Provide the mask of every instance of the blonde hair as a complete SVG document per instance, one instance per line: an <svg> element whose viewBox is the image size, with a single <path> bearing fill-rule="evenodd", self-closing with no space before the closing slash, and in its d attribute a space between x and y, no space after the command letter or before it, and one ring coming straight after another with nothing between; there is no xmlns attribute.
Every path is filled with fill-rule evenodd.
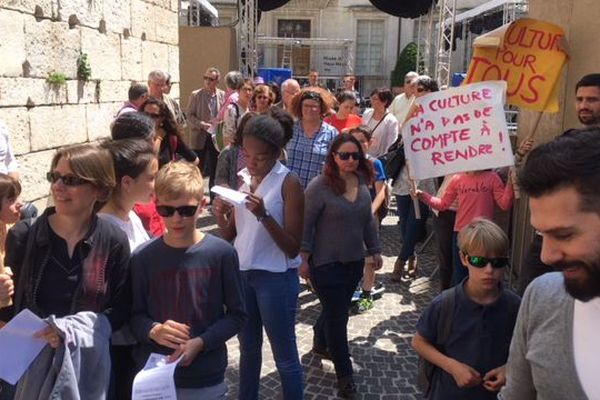
<svg viewBox="0 0 600 400"><path fill-rule="evenodd" d="M113 160L110 153L107 149L100 147L98 144L87 143L83 144L69 146L58 149L52 160L51 169L54 170L61 159L67 160L70 168L76 176L88 181L103 193L103 197L98 201L102 202L109 198L116 185L116 181Z"/></svg>
<svg viewBox="0 0 600 400"><path fill-rule="evenodd" d="M483 218L476 218L462 229L458 235L458 244L460 251L466 254L482 256L487 255L491 255L499 257L504 257L508 255L509 244L508 239L505 233L498 225L491 221ZM475 251L481 251L486 254L470 254Z"/></svg>
<svg viewBox="0 0 600 400"><path fill-rule="evenodd" d="M183 161L174 161L167 164L162 167L157 174L155 182L155 193L158 198L167 201L185 197L193 197L202 200L204 188L202 176L198 167L190 163Z"/></svg>

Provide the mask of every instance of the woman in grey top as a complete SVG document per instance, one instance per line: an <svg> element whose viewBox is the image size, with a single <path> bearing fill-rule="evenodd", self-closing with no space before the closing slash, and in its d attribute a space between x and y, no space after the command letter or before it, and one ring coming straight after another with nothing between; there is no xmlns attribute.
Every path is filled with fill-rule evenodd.
<svg viewBox="0 0 600 400"><path fill-rule="evenodd" d="M381 248L375 223L371 210L371 199L367 185L374 180L374 173L370 163L365 157L360 143L351 134L341 134L334 139L325 162L323 173L312 180L305 191L305 226L301 253L303 261L299 273L306 279L310 278L315 288L323 309L314 327L313 352L320 357L332 359L335 367L340 397L353 398L356 393L356 388L352 378L353 371L348 350L347 332L348 312L353 293L362 275L365 253L373 256L376 270L382 267Z"/></svg>

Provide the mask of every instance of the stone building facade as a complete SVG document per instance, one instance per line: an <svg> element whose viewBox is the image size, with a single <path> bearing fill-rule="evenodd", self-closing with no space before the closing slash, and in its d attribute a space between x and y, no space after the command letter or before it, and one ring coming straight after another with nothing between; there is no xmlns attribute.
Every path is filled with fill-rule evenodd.
<svg viewBox="0 0 600 400"><path fill-rule="evenodd" d="M132 82L145 82L149 71L160 68L170 72L174 83L171 94L178 98L179 65L177 0L1 0L0 5L0 119L7 124L13 149L19 160L25 199L35 201L39 208L44 209L49 189L45 176L56 148L69 144L93 141L108 135L111 120L127 96L127 91ZM91 74L86 81L78 78L78 61L82 54L87 55ZM59 83L50 84L49 79Z"/></svg>

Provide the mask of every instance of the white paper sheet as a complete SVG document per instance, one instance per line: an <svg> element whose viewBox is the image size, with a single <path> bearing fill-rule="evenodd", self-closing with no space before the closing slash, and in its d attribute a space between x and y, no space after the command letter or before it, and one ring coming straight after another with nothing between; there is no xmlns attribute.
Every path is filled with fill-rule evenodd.
<svg viewBox="0 0 600 400"><path fill-rule="evenodd" d="M167 363L168 356L155 353L151 353L142 371L137 374L133 383L132 400L177 400L174 379L174 374L176 366L182 360L183 356L171 363Z"/></svg>
<svg viewBox="0 0 600 400"><path fill-rule="evenodd" d="M247 194L222 186L216 185L211 188L211 191L223 198L227 202L235 206L244 206L246 202Z"/></svg>
<svg viewBox="0 0 600 400"><path fill-rule="evenodd" d="M0 331L0 378L1 378L14 386L29 367L31 363L48 343L44 339L33 339L34 334L48 326L48 324L38 317L28 309L24 309L12 319Z"/></svg>

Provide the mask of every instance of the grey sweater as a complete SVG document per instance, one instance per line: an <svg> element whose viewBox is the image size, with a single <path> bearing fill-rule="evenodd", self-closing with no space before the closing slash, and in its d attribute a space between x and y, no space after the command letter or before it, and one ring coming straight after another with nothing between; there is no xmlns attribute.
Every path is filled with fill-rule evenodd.
<svg viewBox="0 0 600 400"><path fill-rule="evenodd" d="M370 255L381 253L381 247L375 222L371 210L371 199L368 188L361 182L356 200L352 203L342 195L337 195L327 186L323 175L319 175L310 182L305 192L305 208L304 235L301 250L311 254L313 263L317 266L333 262L348 262L360 260L365 257L365 250Z"/></svg>
<svg viewBox="0 0 600 400"><path fill-rule="evenodd" d="M586 400L587 397L583 390L576 371L573 346L574 299L565 290L562 272L544 274L532 282L527 289L522 300L511 344L507 367L507 384L501 391L498 397L501 400Z"/></svg>

